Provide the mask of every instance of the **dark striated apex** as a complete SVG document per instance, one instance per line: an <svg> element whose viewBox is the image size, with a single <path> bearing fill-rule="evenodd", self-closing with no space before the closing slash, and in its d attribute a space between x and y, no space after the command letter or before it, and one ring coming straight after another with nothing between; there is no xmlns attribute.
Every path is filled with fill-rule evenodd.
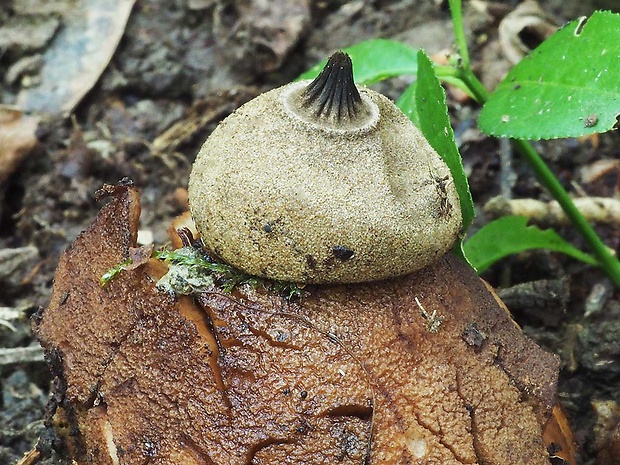
<svg viewBox="0 0 620 465"><path fill-rule="evenodd" d="M355 85L353 77L353 68L350 56L341 51L336 51L329 59L326 65L319 75L308 85L303 94L304 102L303 107L314 107L314 112L317 117L329 117L334 114L336 121L353 119L362 103L360 95Z"/></svg>

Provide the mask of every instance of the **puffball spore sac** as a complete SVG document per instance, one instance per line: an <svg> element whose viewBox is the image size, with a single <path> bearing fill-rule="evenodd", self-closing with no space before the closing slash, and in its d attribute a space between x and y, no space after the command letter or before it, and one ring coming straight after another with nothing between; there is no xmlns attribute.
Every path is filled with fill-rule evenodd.
<svg viewBox="0 0 620 465"><path fill-rule="evenodd" d="M460 203L448 167L411 122L389 99L370 89L355 87L350 57L337 51L314 81L300 81L267 92L245 104L221 123L203 145L194 164L189 183L190 209L203 242L210 253L247 273L271 279L301 283L346 283L374 281L410 273L424 267L449 251L461 229Z"/></svg>

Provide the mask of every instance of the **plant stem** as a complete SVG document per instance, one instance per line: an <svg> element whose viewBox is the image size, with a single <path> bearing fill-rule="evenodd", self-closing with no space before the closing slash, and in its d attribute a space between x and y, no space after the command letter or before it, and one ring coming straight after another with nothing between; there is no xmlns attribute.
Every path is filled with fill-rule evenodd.
<svg viewBox="0 0 620 465"><path fill-rule="evenodd" d="M620 288L620 261L613 254L597 234L594 229L578 210L567 192L530 142L525 140L511 139L512 142L519 152L527 161L541 183L557 201L571 221L581 234L597 257L600 266L615 285ZM461 60L454 76L462 81L480 104L484 104L488 99L490 94L471 70L468 49L463 26L461 6L461 0L449 0L456 42Z"/></svg>
<svg viewBox="0 0 620 465"><path fill-rule="evenodd" d="M462 16L461 0L449 0L449 4L451 13L456 44L460 55L460 68L465 69L470 69L470 59L463 25Z"/></svg>
<svg viewBox="0 0 620 465"><path fill-rule="evenodd" d="M528 163L535 173L538 179L556 200L574 225L586 241L599 261L599 265L606 273L616 287L620 287L620 261L612 253L597 234L594 229L577 208L570 197L557 178L542 159L531 143L525 140L512 139L513 144L517 149L526 159Z"/></svg>

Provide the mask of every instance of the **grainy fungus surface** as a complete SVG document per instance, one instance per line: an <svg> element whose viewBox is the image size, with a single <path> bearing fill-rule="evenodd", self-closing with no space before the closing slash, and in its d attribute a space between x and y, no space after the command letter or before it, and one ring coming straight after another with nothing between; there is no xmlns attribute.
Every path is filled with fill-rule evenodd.
<svg viewBox="0 0 620 465"><path fill-rule="evenodd" d="M214 285L191 298L162 292L154 286L166 269L153 259L129 268L101 287L101 275L133 254L140 207L136 189L126 185L106 188L113 197L94 222L63 255L59 264L50 305L37 320L36 330L57 377L55 417L73 458L80 464L169 464L182 465L337 464L550 465L542 434L553 403L559 359L541 350L519 330L474 271L449 254L421 271L386 281L361 284L306 286L300 300L290 301L260 286L240 285L228 294Z"/></svg>
<svg viewBox="0 0 620 465"><path fill-rule="evenodd" d="M409 273L424 267L450 250L461 228L460 204L448 167L428 143L421 133L391 101L377 92L354 86L350 57L340 51L331 57L322 73L313 81L296 82L263 94L244 105L220 124L203 145L194 164L189 184L190 210L207 249L222 260L250 274L279 280L310 283L345 282L366 282Z"/></svg>

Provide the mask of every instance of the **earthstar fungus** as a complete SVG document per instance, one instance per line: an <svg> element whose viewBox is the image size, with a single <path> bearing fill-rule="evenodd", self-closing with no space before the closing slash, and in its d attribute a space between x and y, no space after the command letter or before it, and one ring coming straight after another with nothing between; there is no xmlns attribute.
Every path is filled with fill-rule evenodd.
<svg viewBox="0 0 620 465"><path fill-rule="evenodd" d="M57 380L52 413L70 456L79 464L266 465L390 464L499 465L549 465L549 442L545 435L553 409L559 359L545 352L519 330L499 300L464 262L447 253L460 228L460 209L447 167L389 100L369 90L354 88L348 56L338 53L314 83L296 83L261 95L224 121L202 148L190 181L191 208L202 238L197 240L185 230L182 240L194 257L212 262L211 253L252 274L307 283L299 300L280 296L271 281L258 279L226 291L209 275L190 297L160 290L156 284L168 270L164 263L135 252L140 206L137 190L128 182L102 190L112 198L89 228L78 237L59 262L50 305L38 318L34 328L46 352ZM130 257L143 257L101 287L100 276Z"/></svg>
<svg viewBox="0 0 620 465"><path fill-rule="evenodd" d="M375 91L354 86L350 57L338 51L315 80L296 82L265 93L244 105L220 124L203 145L194 164L189 183L190 210L206 248L215 256L247 273L272 279L304 283L367 282L406 274L424 267L449 251L461 229L460 203L447 166L410 121L390 100Z"/></svg>

